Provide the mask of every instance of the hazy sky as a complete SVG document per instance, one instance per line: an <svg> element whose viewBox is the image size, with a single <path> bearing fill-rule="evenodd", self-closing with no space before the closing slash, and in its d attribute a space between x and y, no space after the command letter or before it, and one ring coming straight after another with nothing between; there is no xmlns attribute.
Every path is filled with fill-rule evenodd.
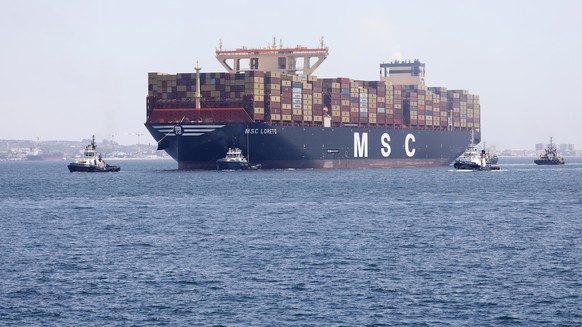
<svg viewBox="0 0 582 327"><path fill-rule="evenodd" d="M580 80L582 65L582 1L402 1L211 1L57 1L0 0L0 139L82 140L95 133L97 140L112 139L122 144L155 142L144 127L148 72L191 72L197 60L205 72L223 72L214 52L221 38L224 48L232 49L243 46L268 46L274 36L286 46L317 46L322 35L331 54L314 74L319 77L344 77L367 80L378 80L380 63L390 61L401 55L402 59L419 59L426 64L426 85L466 90L480 95L482 110L482 133L487 145L513 149L534 149L534 143L546 143L552 135L557 143L570 143L582 150L582 106Z"/></svg>

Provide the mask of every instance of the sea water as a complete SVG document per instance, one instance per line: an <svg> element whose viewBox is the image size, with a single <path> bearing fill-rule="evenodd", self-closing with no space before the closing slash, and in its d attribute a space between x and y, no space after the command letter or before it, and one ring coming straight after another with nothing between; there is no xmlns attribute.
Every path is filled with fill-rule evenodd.
<svg viewBox="0 0 582 327"><path fill-rule="evenodd" d="M582 158L566 158L566 165L545 167L533 165L533 158L500 158L501 171L463 172L448 167L381 169L222 171L177 171L175 161L121 161L121 173L69 173L64 162L0 162L0 325L13 326L207 326L512 326L580 326L582 322Z"/></svg>

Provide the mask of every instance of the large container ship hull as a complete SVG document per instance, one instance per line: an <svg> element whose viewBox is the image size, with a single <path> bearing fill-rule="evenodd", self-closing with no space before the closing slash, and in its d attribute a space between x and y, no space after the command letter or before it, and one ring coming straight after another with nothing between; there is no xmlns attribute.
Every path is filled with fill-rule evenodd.
<svg viewBox="0 0 582 327"><path fill-rule="evenodd" d="M200 73L201 67L195 67L196 73L149 73L146 103L146 127L158 143L158 149L167 151L179 164L179 169L216 169L216 160L224 158L230 148L239 148L251 164L259 164L266 169L303 168L345 168L427 166L448 165L464 152L473 129L478 143L480 126L480 97L465 90L449 90L444 87L427 87L424 79L425 65L418 60L397 61L380 64L380 79L369 81L342 77L320 78L312 74L329 54L322 41L320 47L310 48L300 46L289 48L274 44L266 48L243 48L232 50L216 49L216 57L227 72Z"/></svg>
<svg viewBox="0 0 582 327"><path fill-rule="evenodd" d="M227 149L235 147L241 149L250 162L261 165L265 169L305 168L348 168L426 166L448 165L463 152L471 133L466 131L421 130L402 128L391 128L330 127L276 126L261 122L240 123L236 122L216 123L146 123L146 127L159 144L158 148L165 151L178 162L179 169L216 169L216 160L225 156ZM478 132L474 138L479 139Z"/></svg>

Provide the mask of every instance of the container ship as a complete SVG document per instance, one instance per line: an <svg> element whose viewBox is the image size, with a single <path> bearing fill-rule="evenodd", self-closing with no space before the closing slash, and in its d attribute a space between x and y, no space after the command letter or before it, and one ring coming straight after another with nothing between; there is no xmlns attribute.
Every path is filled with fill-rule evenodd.
<svg viewBox="0 0 582 327"><path fill-rule="evenodd" d="M221 45L216 51L216 57L227 72L201 72L199 66L192 72L172 74L154 72L148 74L148 90L145 126L158 143L158 150L164 150L178 162L178 169L216 169L216 161L224 157L230 148L240 148L249 162L260 164L263 169L395 167L449 165L465 150L473 131L476 144L480 142L480 111L479 96L464 90L449 90L443 87L426 87L425 82L425 64L417 60L398 60L380 64L380 76L378 80L369 81L346 78L319 78L312 74L328 56L329 50L322 41L318 47L287 47L274 44L264 48L241 48L234 50L223 50Z"/></svg>

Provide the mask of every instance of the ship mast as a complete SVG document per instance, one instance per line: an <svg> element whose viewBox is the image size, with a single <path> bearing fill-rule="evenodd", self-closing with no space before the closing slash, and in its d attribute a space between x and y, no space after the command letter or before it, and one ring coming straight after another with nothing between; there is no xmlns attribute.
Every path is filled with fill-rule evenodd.
<svg viewBox="0 0 582 327"><path fill-rule="evenodd" d="M201 102L200 81L200 73L201 67L199 67L198 62L198 60L195 68L196 72L196 93L195 97L196 101L196 107L197 109L201 108Z"/></svg>

